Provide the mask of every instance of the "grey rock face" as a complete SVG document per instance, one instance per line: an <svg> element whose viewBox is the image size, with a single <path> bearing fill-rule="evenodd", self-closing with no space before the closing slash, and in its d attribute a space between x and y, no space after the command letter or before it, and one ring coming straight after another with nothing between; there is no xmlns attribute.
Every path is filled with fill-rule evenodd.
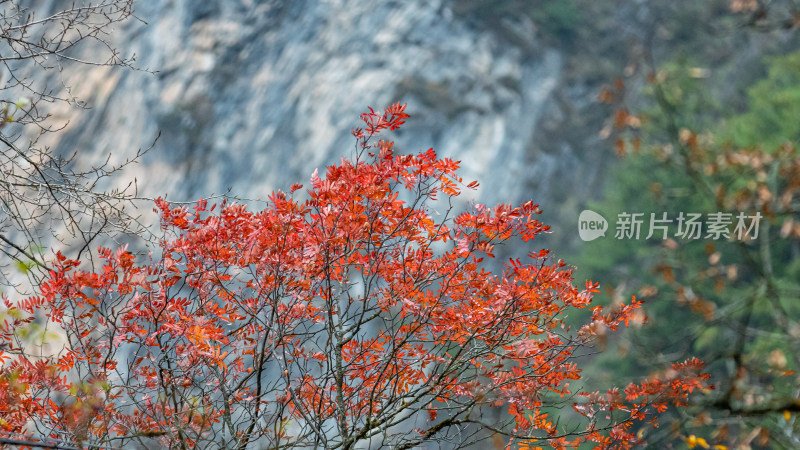
<svg viewBox="0 0 800 450"><path fill-rule="evenodd" d="M508 19L504 31L513 41L479 28L451 12L449 3L423 0L374 2L365 0L281 1L232 0L151 0L138 5L137 15L148 24L132 21L111 37L124 54L136 53L138 66L154 70L156 74L87 66L66 66L65 75L75 94L87 100L94 109L77 113L62 107L55 117L69 120L68 128L51 142L59 151L78 151L85 162L112 155L112 162L149 145L160 129L162 135L155 149L120 178L125 181L136 177L142 196L168 195L171 200L187 200L228 191L244 198L263 199L268 192L306 182L313 171L352 155L354 142L349 129L360 124L357 115L369 106L380 108L394 102L407 102L412 118L393 137L402 152L418 152L433 147L440 155L462 160L464 178L481 182L477 200L489 204L535 199L546 207L569 171L586 183L592 176L566 168L578 159L571 144L541 142L540 126L544 115L552 122L562 113L552 98L561 87L562 55L537 41L535 26L529 21Z"/></svg>

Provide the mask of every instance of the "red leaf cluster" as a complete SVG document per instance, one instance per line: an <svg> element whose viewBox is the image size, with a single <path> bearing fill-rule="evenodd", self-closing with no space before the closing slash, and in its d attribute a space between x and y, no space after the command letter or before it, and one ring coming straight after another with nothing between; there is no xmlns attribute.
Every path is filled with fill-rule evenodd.
<svg viewBox="0 0 800 450"><path fill-rule="evenodd" d="M572 269L561 261L552 262L545 250L531 250L529 261L511 260L500 274L491 271L487 262L497 247L519 239L525 243L548 228L536 219L539 209L533 202L456 212L450 200L463 186L456 161L438 157L432 149L417 155L394 154L391 143L379 141L373 158L328 167L323 178L314 172L304 201L281 192L271 194L267 208L254 212L239 204L222 203L216 213L202 200L191 209L156 200L164 229L175 231L175 237L162 240L160 254L138 263L130 252L99 250L105 265L98 271L79 271L78 262L59 257L39 296L5 308L18 317L0 328L0 357L7 361L0 370L0 427L21 434L33 422L51 438L102 443L153 440L163 445L215 445L226 447L297 445L348 446L380 436L387 445L410 446L449 435L469 423L525 443L545 441L558 448L592 440L601 446L632 441L631 423L647 419L670 404L682 404L693 389L704 387L700 362L691 361L640 385L576 397L575 410L589 419L584 430L564 429L546 408L573 399L571 385L582 376L575 357L592 333L591 324L574 336L562 322L567 311L590 306L596 284L579 291L572 283ZM17 341L13 330L33 326L38 315L63 333L62 351L52 356L34 356ZM399 103L378 114L371 109L361 116L367 127L353 131L363 148L373 148L369 138L385 130L394 130L408 117ZM640 303L634 302L605 314L595 307L592 322L613 329L627 322ZM491 423L483 418L492 411L505 417ZM396 430L417 428L416 435Z"/></svg>

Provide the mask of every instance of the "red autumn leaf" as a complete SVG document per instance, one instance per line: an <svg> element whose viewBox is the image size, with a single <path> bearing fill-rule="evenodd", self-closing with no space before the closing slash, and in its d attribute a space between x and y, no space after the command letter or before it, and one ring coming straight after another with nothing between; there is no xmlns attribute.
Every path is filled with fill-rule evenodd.
<svg viewBox="0 0 800 450"><path fill-rule="evenodd" d="M378 156L327 167L323 176L314 170L307 200L300 202L278 191L269 196L269 204L259 212L225 201L216 210L201 199L194 208L155 201L164 229L173 233L161 243L158 256L138 260L128 251L99 250L104 265L98 273L79 269L79 263L59 256L37 295L19 303L0 330L0 426L8 433L24 433L32 420L50 435L82 446L169 445L232 447L265 446L359 446L379 435L387 446L421 446L448 426L453 433L467 418L504 412L492 429L477 430L488 437L498 432L518 440L548 441L557 447L592 442L599 446L636 442L629 422L648 419L671 404L685 404L689 391L707 387L700 362L694 359L627 389L582 395L572 387L581 377L579 354L591 337L629 322L641 304L635 299L608 312L594 307L591 322L575 336L562 321L574 309L589 308L599 285L587 282L584 291L574 287L572 268L562 261L549 261L547 250L533 251L498 270L491 264L495 247L505 244L521 245L548 229L535 218L540 211L534 202L458 211L451 201L462 184L457 161L439 158L432 149L417 155L394 154L392 144L382 141ZM37 318L45 317L49 328L64 331L63 353L50 357L29 357L18 346L14 331ZM394 104L380 114L371 109L363 115L365 131L353 131L362 149L370 148L373 135L399 127L407 117L404 105ZM542 411L575 394L574 408L588 419L584 431L565 427ZM600 434L600 421L611 431Z"/></svg>

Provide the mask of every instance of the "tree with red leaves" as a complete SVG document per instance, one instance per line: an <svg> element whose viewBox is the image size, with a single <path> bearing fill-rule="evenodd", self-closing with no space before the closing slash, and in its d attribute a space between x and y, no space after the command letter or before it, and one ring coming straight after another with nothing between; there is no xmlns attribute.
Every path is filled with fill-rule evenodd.
<svg viewBox="0 0 800 450"><path fill-rule="evenodd" d="M452 201L463 188L476 189L457 175L458 163L429 151L416 155L394 154L391 141L373 141L380 132L397 129L407 117L405 105L395 104L384 111L363 113L365 128L352 130L359 144L353 160L329 167L323 179L315 171L305 195L297 184L288 193L274 192L265 210L254 212L239 204L197 202L193 209L156 200L165 233L160 250L143 262L124 249L99 251L106 264L97 272L80 270L79 263L59 255L39 295L18 303L5 299L5 323L0 330L0 429L18 436L80 445L187 448L374 447L413 448L430 442L456 448L487 439L501 445L566 447L589 441L600 447L633 446L637 427L654 425L657 414L671 405L684 405L693 389L706 388L701 362L693 359L623 390L613 388L604 393L584 393L575 387L581 378L578 357L589 347L595 331L626 325L640 304L636 301L607 310L594 306L591 322L575 333L562 322L567 312L590 307L597 285L588 281L583 291L573 286L572 269L543 250L531 250L525 261L510 259L502 271L490 271L495 246L521 241L526 244L548 228L536 219L539 207L531 202L487 208L479 205L458 213ZM34 326L61 333L63 342L50 354L37 353L21 341L18 330Z"/></svg>

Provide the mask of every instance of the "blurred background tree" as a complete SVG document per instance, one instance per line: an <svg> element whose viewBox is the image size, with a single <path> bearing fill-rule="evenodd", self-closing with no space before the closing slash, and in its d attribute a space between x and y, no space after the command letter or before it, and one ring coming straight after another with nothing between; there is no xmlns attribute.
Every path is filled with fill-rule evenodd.
<svg viewBox="0 0 800 450"><path fill-rule="evenodd" d="M791 51L794 45L777 45L752 68L711 67L704 55L681 53L658 64L650 43L641 54L647 84L637 89L645 95L636 107L626 100L622 81L601 93L601 99L615 106L608 133L621 160L607 177L602 199L587 206L610 220L608 237L583 245L578 260L579 276L604 281L608 302L617 302L633 295L645 300L649 322L609 345L609 351L595 359L594 373L599 379L636 376L689 353L709 363L716 390L696 398L692 409L674 416L672 426L650 431L647 440L653 447L718 445L722 448L797 448L800 444L798 370L800 366L800 272L800 155L797 150L800 77L797 70L800 53ZM776 2L773 10L758 2L745 8L738 2L730 3L745 19L737 33L792 33L796 22L774 17L798 17L793 5ZM678 237L678 214L699 213L706 224L710 213L731 213L730 238L715 239L704 225L700 238ZM622 212L644 213L640 239L614 239L614 222ZM734 230L739 212L748 217L761 216L756 239L739 239ZM651 213L671 219L668 239L658 233L646 240ZM740 39L732 33L727 39ZM732 87L726 80L737 80Z"/></svg>

